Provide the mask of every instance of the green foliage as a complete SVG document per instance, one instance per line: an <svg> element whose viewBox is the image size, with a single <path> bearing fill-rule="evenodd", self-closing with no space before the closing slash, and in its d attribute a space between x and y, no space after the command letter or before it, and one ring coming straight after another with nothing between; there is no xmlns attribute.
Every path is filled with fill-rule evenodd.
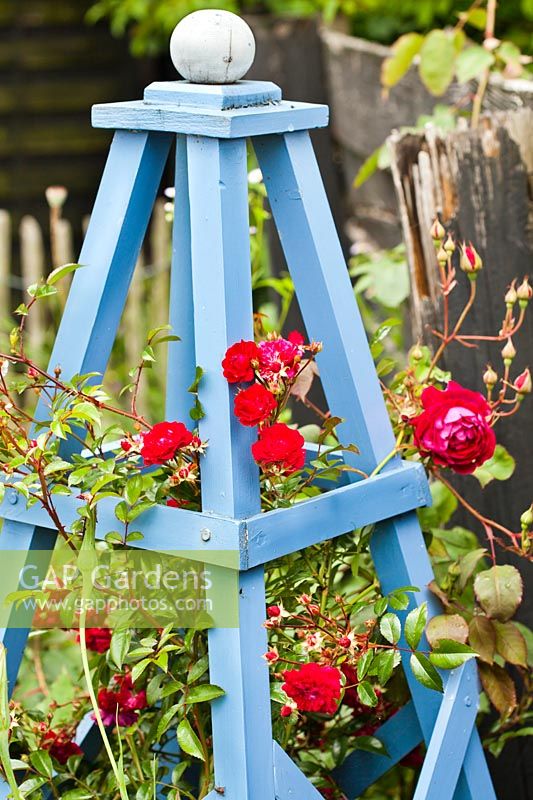
<svg viewBox="0 0 533 800"><path fill-rule="evenodd" d="M506 481L513 475L516 464L514 458L511 456L503 445L497 443L494 455L480 467L474 473L483 488L493 480Z"/></svg>
<svg viewBox="0 0 533 800"><path fill-rule="evenodd" d="M356 279L354 288L356 295L364 295L365 299L378 304L386 309L397 309L408 298L410 291L410 284L404 246L399 246L389 251L381 251L377 253L362 254L354 256L350 262L350 275Z"/></svg>
<svg viewBox="0 0 533 800"><path fill-rule="evenodd" d="M105 18L109 19L113 33L118 36L130 33L132 41L132 50L135 55L153 55L166 50L169 36L177 22L189 13L204 8L219 8L238 13L267 13L281 17L304 18L319 16L329 24L339 15L347 19L355 35L390 45L400 36L412 31L427 33L434 27L447 25L464 16L472 3L464 0L405 0L400 4L387 0L182 0L178 3L174 0L96 0L86 16L93 23ZM533 0L506 0L499 10L500 36L514 40L522 49L527 49L531 42L531 26L528 22L533 21ZM469 12L466 19L470 32L474 35L485 26L485 12L483 8L475 8Z"/></svg>

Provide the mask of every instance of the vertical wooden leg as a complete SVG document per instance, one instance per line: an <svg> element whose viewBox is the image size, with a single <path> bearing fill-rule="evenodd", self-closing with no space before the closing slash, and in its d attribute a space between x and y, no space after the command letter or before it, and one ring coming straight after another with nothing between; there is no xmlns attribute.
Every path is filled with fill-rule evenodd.
<svg viewBox="0 0 533 800"><path fill-rule="evenodd" d="M178 134L176 145L175 194L170 295L170 317L171 333L180 337L180 341L169 343L165 419L170 420L179 420L187 423L193 398L187 390L193 382L195 374L194 316L193 309L191 253L190 214L187 145L185 136Z"/></svg>
<svg viewBox="0 0 533 800"><path fill-rule="evenodd" d="M51 556L56 540L56 534L50 530L8 520L4 520L0 536L0 554L10 551L49 551ZM6 647L7 671L9 690L10 696L13 692L29 634L31 630L35 609L27 609L24 615L27 619L27 626L21 627L20 611L17 615L17 627L8 627L0 630L0 641ZM22 496L18 502L23 502Z"/></svg>
<svg viewBox="0 0 533 800"><path fill-rule="evenodd" d="M366 471L371 471L394 447L393 435L335 228L308 133L300 132L277 136L258 137L254 142L266 184L271 206L309 335L317 340L326 339L328 346L319 358L322 380L330 408L344 419L341 435L345 441L354 442L361 448L361 456L355 457L353 463ZM416 603L426 598L433 614L438 609L426 586L434 577L415 513L409 514L378 527L372 541L372 552L377 571L385 592L402 585L414 585L420 588ZM409 665L404 664L421 730L427 743L431 741L442 698L414 681ZM460 800L477 797L474 770L462 770L461 784L466 789ZM483 759L482 753L472 752L471 758ZM447 797L453 795L455 785L449 785Z"/></svg>
<svg viewBox="0 0 533 800"><path fill-rule="evenodd" d="M50 360L50 369L60 364L63 376L68 378L77 373L105 370L116 335L134 269L150 216L173 137L169 134L133 132L117 132L114 137L79 260L83 267L75 274Z"/></svg>
<svg viewBox="0 0 533 800"><path fill-rule="evenodd" d="M366 341L366 335L355 301L346 265L308 133L300 132L281 136L258 137L252 140L263 174L272 210L309 337L318 341L325 340L327 345L317 359L325 392L332 411L346 421L340 429L342 440L355 442L361 450L356 466L369 473L394 448L394 439L384 405L376 372Z"/></svg>
<svg viewBox="0 0 533 800"><path fill-rule="evenodd" d="M60 365L64 379L88 372L104 372L113 346L128 290L173 137L169 134L118 132L114 138L79 261L83 266L75 275L49 363L50 371ZM49 531L22 524L5 521L0 540L0 549L52 549L55 536ZM7 648L8 670L11 686L14 684L29 631L8 629L1 634ZM65 442L62 451L67 454L80 448L79 443L73 440ZM49 410L41 403L36 414L43 419L47 418ZM5 785L0 783L0 798L7 795Z"/></svg>
<svg viewBox="0 0 533 800"><path fill-rule="evenodd" d="M193 285L195 316L196 361L206 371L200 387L200 395L207 414L200 424L201 437L209 441L209 448L202 465L202 508L240 519L260 510L258 472L250 453L255 431L239 425L233 414L233 392L222 375L221 361L228 346L241 339L253 339L246 159L245 140L226 141L192 136L188 139ZM215 769L215 786L224 789L224 800L274 800L269 681L268 671L262 657L267 648L266 633L262 626L265 616L263 568L257 568L240 576L240 629L220 629L209 632L210 680L224 688L227 694L212 704ZM221 794L214 792L209 796L215 800Z"/></svg>

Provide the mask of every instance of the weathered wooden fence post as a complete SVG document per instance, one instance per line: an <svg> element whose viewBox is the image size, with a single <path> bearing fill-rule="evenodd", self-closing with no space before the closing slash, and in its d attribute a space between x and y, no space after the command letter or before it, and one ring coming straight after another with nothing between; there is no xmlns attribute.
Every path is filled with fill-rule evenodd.
<svg viewBox="0 0 533 800"><path fill-rule="evenodd" d="M442 136L430 128L422 135L393 135L391 139L392 168L411 275L413 334L427 342L433 339L430 330L441 323L435 250L428 232L436 213L459 240L472 240L486 264L478 283L478 300L471 313L465 332L497 334L504 313L503 296L511 281L533 272L533 109L524 108L485 116L477 130L463 130ZM533 496L530 462L533 439L533 404L524 402L518 423L501 420L497 437L518 462L515 474L506 482L495 481L483 491L476 480L461 481L461 491L466 499L489 516L516 530L520 515L531 503ZM501 376L501 345L481 342L476 350L453 345L446 352L446 364L459 382L483 388L481 378L487 363L492 363ZM526 754L526 739L508 744L509 755L494 764L494 775L503 797L526 798L530 758ZM519 351L512 367L516 375L526 366L532 366L533 319L526 317L525 325L514 341ZM460 281L450 298L451 318L455 320L466 302L467 284ZM530 592L520 610L524 622L531 626L533 618L533 599ZM506 558L525 574L530 568L519 559L507 554ZM458 521L471 525L470 520L459 511Z"/></svg>

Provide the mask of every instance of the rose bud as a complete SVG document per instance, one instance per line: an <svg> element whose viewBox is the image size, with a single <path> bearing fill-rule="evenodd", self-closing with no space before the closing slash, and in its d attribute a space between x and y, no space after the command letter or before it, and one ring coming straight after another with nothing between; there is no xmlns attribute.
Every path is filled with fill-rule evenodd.
<svg viewBox="0 0 533 800"><path fill-rule="evenodd" d="M510 337L501 352L505 367L506 366L510 366L512 362L516 355L516 350Z"/></svg>
<svg viewBox="0 0 533 800"><path fill-rule="evenodd" d="M475 249L471 244L467 245L464 242L461 248L460 268L473 280L477 277L477 273L482 269L483 265L481 258Z"/></svg>
<svg viewBox="0 0 533 800"><path fill-rule="evenodd" d="M276 605L273 605L267 608L267 616L270 618L276 618L280 616L281 614L281 610L280 606Z"/></svg>
<svg viewBox="0 0 533 800"><path fill-rule="evenodd" d="M483 376L483 381L485 385L489 388L493 388L496 384L498 380L498 375L490 365L487 365L486 371Z"/></svg>
<svg viewBox="0 0 533 800"><path fill-rule="evenodd" d="M443 246L443 248L446 253L450 255L454 253L456 248L455 243L453 239L449 233L448 236Z"/></svg>
<svg viewBox="0 0 533 800"><path fill-rule="evenodd" d="M338 639L338 645L346 649L350 648L351 644L351 639L347 636L343 636Z"/></svg>
<svg viewBox="0 0 533 800"><path fill-rule="evenodd" d="M291 716L293 712L293 708L289 705L285 705L281 708L280 713L281 717L286 718L287 718Z"/></svg>
<svg viewBox="0 0 533 800"><path fill-rule="evenodd" d="M530 529L533 525L533 504L521 515L520 519L522 530L526 531Z"/></svg>
<svg viewBox="0 0 533 800"><path fill-rule="evenodd" d="M533 290L528 281L527 276L520 285L517 290L517 295L519 303L521 309L525 309L533 296Z"/></svg>
<svg viewBox="0 0 533 800"><path fill-rule="evenodd" d="M448 259L448 255L447 253L442 246L441 246L437 253L437 260L439 264L444 265L447 263Z"/></svg>
<svg viewBox="0 0 533 800"><path fill-rule="evenodd" d="M270 663L274 663L278 661L279 659L279 654L276 648L271 648L263 657L266 661Z"/></svg>
<svg viewBox="0 0 533 800"><path fill-rule="evenodd" d="M437 217L434 221L431 227L430 232L432 238L435 244L439 244L444 238L446 233L444 228Z"/></svg>
<svg viewBox="0 0 533 800"><path fill-rule="evenodd" d="M515 282L513 281L505 295L505 301L507 308L512 309L518 298L517 292L515 288Z"/></svg>
<svg viewBox="0 0 533 800"><path fill-rule="evenodd" d="M522 398L526 395L530 394L532 390L532 380L530 371L527 367L515 380L513 386L518 395Z"/></svg>
<svg viewBox="0 0 533 800"><path fill-rule="evenodd" d="M424 356L423 351L419 343L413 347L410 352L409 357L410 355L410 360L416 363L422 360Z"/></svg>

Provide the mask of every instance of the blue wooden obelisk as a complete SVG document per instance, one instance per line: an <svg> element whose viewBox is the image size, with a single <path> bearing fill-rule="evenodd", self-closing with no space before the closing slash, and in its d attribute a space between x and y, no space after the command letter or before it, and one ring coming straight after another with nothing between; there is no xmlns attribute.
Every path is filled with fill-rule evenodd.
<svg viewBox="0 0 533 800"><path fill-rule="evenodd" d="M339 430L342 440L357 443L361 452L353 464L369 473L394 449L393 434L308 132L328 124L328 107L284 100L274 84L241 80L230 85L197 84L183 81L151 84L140 101L100 105L93 108L93 125L116 130L81 257L85 269L76 272L50 364L61 364L64 376L105 370L170 146L176 144L176 194L169 320L181 341L169 347L166 418L187 420L191 399L187 392L198 363L206 372L199 391L207 416L200 422L200 434L210 445L202 465L202 513L159 507L138 518L143 549L204 550L205 561L215 563L218 550L234 550L240 558L240 628L212 630L209 635L210 681L225 688L226 695L212 703L215 785L208 800L318 800L321 796L272 737L268 671L262 658L266 648L263 565L272 559L370 524L376 524L371 550L384 593L406 584L421 587L411 606L426 600L433 613L439 612L428 586L433 576L415 510L429 501L428 487L422 466L393 459L379 475L363 481L354 472L350 483L288 509L261 514L258 472L249 452L255 433L239 425L233 415L233 393L219 367L227 347L240 339L253 339L246 140L251 139L264 177L271 206L309 337L326 344L317 362L330 409L345 420ZM388 757L356 751L334 775L351 800L423 741L428 749L415 796L416 800L495 800L475 722L478 700L477 672L473 661L449 674L443 696L421 686L412 676L406 655L406 674L413 699L375 733L387 747ZM0 538L0 549L44 549L51 544L50 521L38 505L28 509L9 492L0 510L5 522ZM18 671L27 631L3 631L12 682ZM115 526L112 502L100 506L99 536ZM75 518L75 499L58 497L58 507L66 520ZM9 797L4 785L0 797Z"/></svg>

